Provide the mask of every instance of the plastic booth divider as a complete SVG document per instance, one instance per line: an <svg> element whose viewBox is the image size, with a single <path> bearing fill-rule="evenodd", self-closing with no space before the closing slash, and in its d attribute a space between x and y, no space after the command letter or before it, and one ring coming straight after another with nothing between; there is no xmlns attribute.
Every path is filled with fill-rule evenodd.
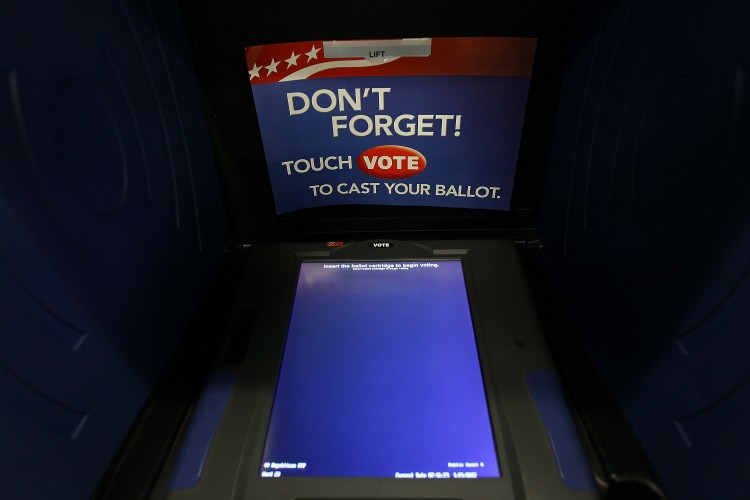
<svg viewBox="0 0 750 500"><path fill-rule="evenodd" d="M136 420L214 280L223 258L226 233L225 211L191 59L176 2L81 1L68 3L11 1L2 4L0 63L0 312L0 497L11 499L61 498L90 499Z"/></svg>

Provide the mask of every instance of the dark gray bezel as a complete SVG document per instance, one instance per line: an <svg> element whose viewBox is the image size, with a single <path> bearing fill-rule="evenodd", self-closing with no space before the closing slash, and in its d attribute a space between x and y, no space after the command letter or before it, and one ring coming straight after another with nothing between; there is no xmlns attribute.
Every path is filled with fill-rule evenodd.
<svg viewBox="0 0 750 500"><path fill-rule="evenodd" d="M164 491L169 499L229 498L240 499L460 499L471 500L524 498L569 499L597 498L596 492L574 492L562 483L548 436L525 382L526 373L531 370L554 370L531 298L521 264L513 243L505 240L412 242L378 240L391 244L375 246L369 241L328 248L318 243L254 245L246 278L250 296L257 303L258 315L249 349L241 363L217 363L216 370L229 370L236 374L236 383L207 457L199 484L189 490ZM459 479L440 479L260 477L261 459L300 263L306 261L366 261L457 260L462 262L477 346L501 473L501 478Z"/></svg>

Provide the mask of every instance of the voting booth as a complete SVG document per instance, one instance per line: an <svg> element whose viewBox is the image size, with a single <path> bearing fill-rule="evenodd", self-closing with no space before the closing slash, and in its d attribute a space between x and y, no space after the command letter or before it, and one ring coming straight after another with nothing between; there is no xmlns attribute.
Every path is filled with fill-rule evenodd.
<svg viewBox="0 0 750 500"><path fill-rule="evenodd" d="M118 0L32 3L12 0L4 6L0 52L0 275L0 497L16 499L369 499L744 499L750 489L750 384L748 196L748 7L735 2L551 1L464 2L446 7L427 2L329 3Z"/></svg>

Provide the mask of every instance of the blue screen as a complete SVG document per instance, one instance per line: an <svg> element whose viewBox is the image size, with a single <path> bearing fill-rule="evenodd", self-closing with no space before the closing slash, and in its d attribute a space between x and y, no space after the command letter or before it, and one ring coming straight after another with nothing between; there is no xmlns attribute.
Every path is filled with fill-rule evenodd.
<svg viewBox="0 0 750 500"><path fill-rule="evenodd" d="M453 261L391 262L303 262L301 267L260 470L261 477L394 477L408 479L476 478L500 476L461 262Z"/></svg>

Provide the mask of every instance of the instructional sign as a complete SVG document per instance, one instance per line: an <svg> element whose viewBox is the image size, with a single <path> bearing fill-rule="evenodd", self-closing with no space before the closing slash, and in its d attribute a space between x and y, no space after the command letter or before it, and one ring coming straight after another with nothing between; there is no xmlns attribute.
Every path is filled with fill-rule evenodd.
<svg viewBox="0 0 750 500"><path fill-rule="evenodd" d="M316 206L358 204L437 206L509 210L536 44L535 38L439 38L388 40L316 41L246 47L247 66L278 214Z"/></svg>

